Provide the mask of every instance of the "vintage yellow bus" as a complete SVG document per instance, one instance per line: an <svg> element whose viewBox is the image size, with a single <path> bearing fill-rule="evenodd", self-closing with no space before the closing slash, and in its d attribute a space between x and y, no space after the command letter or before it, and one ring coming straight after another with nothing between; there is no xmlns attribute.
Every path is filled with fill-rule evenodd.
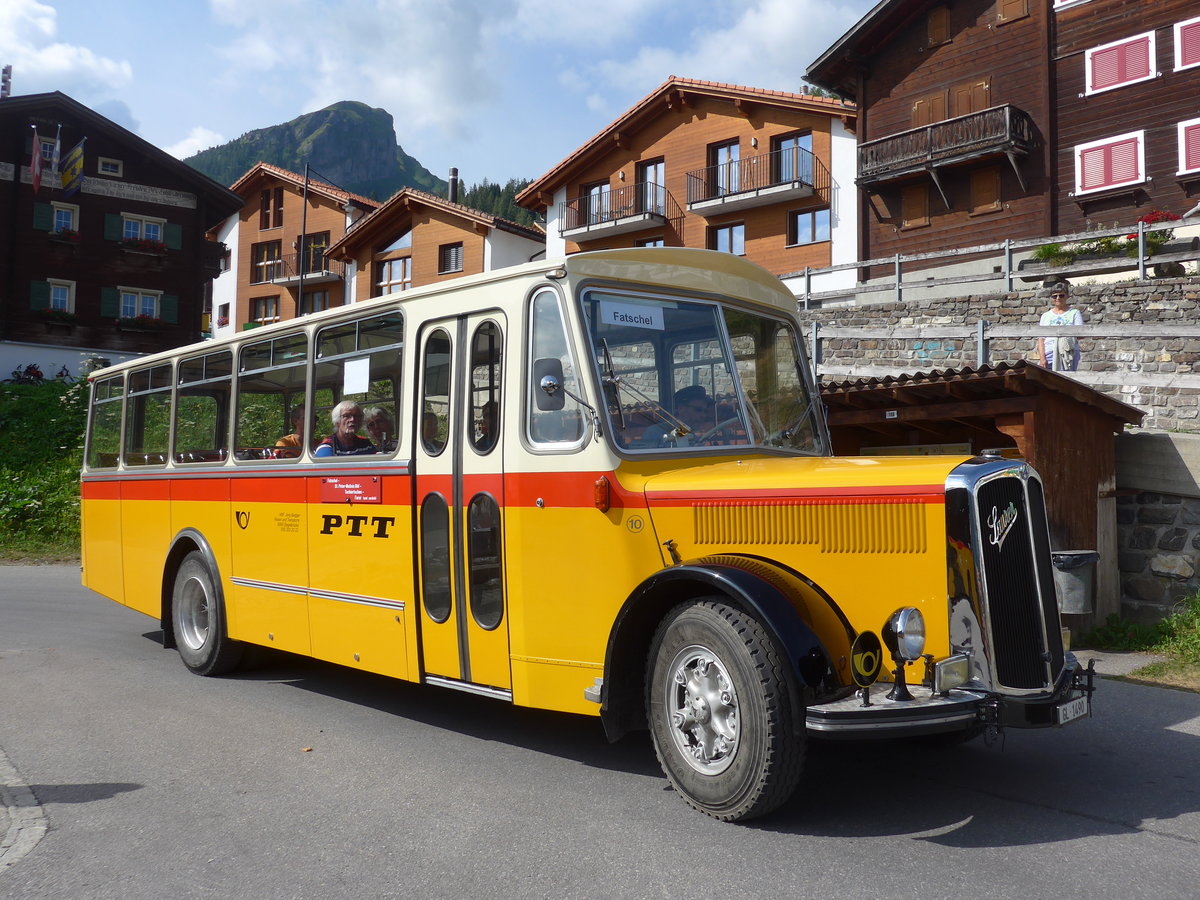
<svg viewBox="0 0 1200 900"><path fill-rule="evenodd" d="M786 801L800 780L806 740L937 735L952 741L1011 727L1059 726L1089 714L1093 681L1063 646L1053 586L1042 484L1026 463L998 457L832 458L818 392L806 364L792 296L774 276L730 254L680 249L631 249L578 254L392 295L122 364L94 374L82 484L83 584L160 622L164 640L194 673L216 675L236 670L246 644L267 646L405 680L472 692L522 706L599 716L610 739L647 726L668 780L692 806L726 821L760 816Z"/></svg>

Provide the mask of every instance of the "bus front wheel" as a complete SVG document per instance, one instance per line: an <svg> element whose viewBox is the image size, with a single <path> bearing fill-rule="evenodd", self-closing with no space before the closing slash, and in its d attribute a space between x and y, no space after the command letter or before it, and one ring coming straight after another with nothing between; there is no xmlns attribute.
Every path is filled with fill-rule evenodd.
<svg viewBox="0 0 1200 900"><path fill-rule="evenodd" d="M647 663L647 713L656 753L668 780L692 807L723 821L745 820L768 813L784 803L793 793L801 773L804 751L804 722L794 722L793 683L761 622L714 596L676 607L658 627Z"/></svg>
<svg viewBox="0 0 1200 900"><path fill-rule="evenodd" d="M176 574L172 596L172 619L178 652L188 669L200 675L218 675L233 671L241 660L244 645L227 637L223 605L215 590L213 575L200 552L194 550L185 557Z"/></svg>

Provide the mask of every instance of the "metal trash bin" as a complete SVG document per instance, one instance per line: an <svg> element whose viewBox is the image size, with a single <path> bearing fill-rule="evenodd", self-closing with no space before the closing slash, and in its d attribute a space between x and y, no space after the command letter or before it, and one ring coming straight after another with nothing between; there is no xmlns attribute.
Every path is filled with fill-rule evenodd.
<svg viewBox="0 0 1200 900"><path fill-rule="evenodd" d="M1092 598L1093 594L1094 566L1099 558L1098 552L1091 550L1074 550L1072 551L1052 551L1053 575L1060 613L1069 614L1087 614L1093 611Z"/></svg>

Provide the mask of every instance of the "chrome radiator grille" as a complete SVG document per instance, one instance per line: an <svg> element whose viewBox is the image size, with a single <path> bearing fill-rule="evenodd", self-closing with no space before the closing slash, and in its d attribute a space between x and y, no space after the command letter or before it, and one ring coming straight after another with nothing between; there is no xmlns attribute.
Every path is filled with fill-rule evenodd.
<svg viewBox="0 0 1200 900"><path fill-rule="evenodd" d="M1064 653L1052 578L1044 499L1040 480L1027 467L1017 466L996 477L980 479L975 490L976 548L982 571L982 621L989 633L993 670L998 686L1016 690L1043 690L1051 687L1064 664Z"/></svg>

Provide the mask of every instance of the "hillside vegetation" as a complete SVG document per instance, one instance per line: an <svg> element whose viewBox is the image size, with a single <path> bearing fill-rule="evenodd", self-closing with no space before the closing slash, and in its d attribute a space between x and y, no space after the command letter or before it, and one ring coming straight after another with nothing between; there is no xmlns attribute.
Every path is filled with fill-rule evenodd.
<svg viewBox="0 0 1200 900"><path fill-rule="evenodd" d="M79 551L79 478L86 413L86 385L47 384L43 385L0 385L0 556L9 559L58 560L77 558Z"/></svg>

